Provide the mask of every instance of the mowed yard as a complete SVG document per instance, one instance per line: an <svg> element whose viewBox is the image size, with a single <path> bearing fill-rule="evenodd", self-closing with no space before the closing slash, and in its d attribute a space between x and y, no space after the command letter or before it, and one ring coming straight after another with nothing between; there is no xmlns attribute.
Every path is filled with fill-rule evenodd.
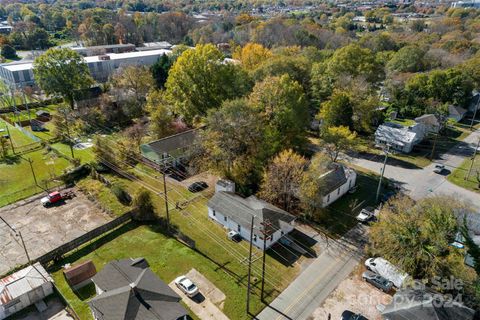
<svg viewBox="0 0 480 320"><path fill-rule="evenodd" d="M50 270L59 289L74 309L82 319L91 319L91 314L87 304L88 300L95 296L94 288L90 287L75 293L67 284L60 268L67 263L74 263L91 259L99 271L111 260L132 257L146 257L153 271L163 280L168 283L180 275L187 273L190 269L195 268L217 286L226 296L223 311L230 319L250 319L246 312L247 259L248 246L246 242L236 243L232 242L226 238L225 230L210 221L206 217L207 213L205 208L205 212L190 212L191 217L186 217L183 213L173 210L172 215L172 223L185 234L195 241L196 249L192 249L166 234L164 229L158 225L138 225L132 222L86 246L76 251L65 259L59 262ZM299 270L297 266L286 266L267 254L267 270L266 291L270 301L292 280ZM255 284L251 304L251 311L257 314L264 306L259 298L261 271L261 254L259 250L254 250L253 276L252 280Z"/></svg>

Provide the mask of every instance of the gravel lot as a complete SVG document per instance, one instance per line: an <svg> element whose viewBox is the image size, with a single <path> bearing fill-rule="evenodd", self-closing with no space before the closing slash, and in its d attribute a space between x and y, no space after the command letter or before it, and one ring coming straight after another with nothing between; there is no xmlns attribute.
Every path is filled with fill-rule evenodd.
<svg viewBox="0 0 480 320"><path fill-rule="evenodd" d="M53 207L45 208L40 204L41 195L4 207L0 209L0 217L22 234L31 259L34 259L71 240L111 220L111 218L100 210L81 193L76 191L76 197ZM0 266L0 275L4 274L18 265L24 264L28 262L19 237L15 236L8 226L0 220Z"/></svg>
<svg viewBox="0 0 480 320"><path fill-rule="evenodd" d="M330 313L332 319L341 319L341 315L344 310L349 310L356 313L360 313L370 320L381 320L382 316L376 307L380 304L389 304L392 300L392 296L383 292L362 280L361 275L365 269L362 264L359 264L349 277L342 281L339 286L335 289L325 301L323 305L316 309L312 315L311 319L320 320L327 320Z"/></svg>

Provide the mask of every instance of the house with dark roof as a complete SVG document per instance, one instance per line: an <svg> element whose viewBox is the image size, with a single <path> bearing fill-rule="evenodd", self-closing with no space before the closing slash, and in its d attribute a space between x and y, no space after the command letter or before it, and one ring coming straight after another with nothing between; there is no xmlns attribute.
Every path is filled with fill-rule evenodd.
<svg viewBox="0 0 480 320"><path fill-rule="evenodd" d="M294 229L296 217L285 211L254 196L244 198L236 194L233 182L221 180L216 184L216 191L214 195L208 202L208 215L210 219L218 223L228 230L235 230L245 241L250 241L252 222L252 215L254 218L252 244L263 251L264 237L262 231L267 231L270 235L266 240L266 249L274 244L281 238L291 232Z"/></svg>
<svg viewBox="0 0 480 320"><path fill-rule="evenodd" d="M437 292L422 290L405 289L399 291L394 295L392 303L386 306L382 313L383 318L386 320L447 320L473 320L475 311L467 307L454 299L445 297Z"/></svg>
<svg viewBox="0 0 480 320"><path fill-rule="evenodd" d="M433 114L425 114L421 116L416 118L415 117L415 122L420 123L422 123L425 127L426 133L437 133L441 130L441 125L439 119Z"/></svg>
<svg viewBox="0 0 480 320"><path fill-rule="evenodd" d="M165 283L156 276L150 269L147 261L143 258L132 259L115 260L110 262L98 273L92 278L98 295L88 302L95 320L187 320L187 312L180 303L181 298Z"/></svg>
<svg viewBox="0 0 480 320"><path fill-rule="evenodd" d="M199 129L192 129L160 139L140 146L142 155L145 159L158 165L169 166L176 166L189 157L191 148L195 142Z"/></svg>
<svg viewBox="0 0 480 320"><path fill-rule="evenodd" d="M448 110L448 114L449 112L448 118L453 120L456 122L458 122L462 120L465 116L467 112L467 110L459 106L449 105Z"/></svg>
<svg viewBox="0 0 480 320"><path fill-rule="evenodd" d="M323 191L322 208L326 207L337 200L345 194L356 185L356 180L357 176L356 171L352 169L341 164L335 163L331 163L328 168L329 170L318 177L322 182Z"/></svg>

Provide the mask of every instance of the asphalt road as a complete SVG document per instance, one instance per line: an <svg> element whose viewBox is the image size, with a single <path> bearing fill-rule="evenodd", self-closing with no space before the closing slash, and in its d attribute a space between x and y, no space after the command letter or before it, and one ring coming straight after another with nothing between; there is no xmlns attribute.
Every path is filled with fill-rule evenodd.
<svg viewBox="0 0 480 320"><path fill-rule="evenodd" d="M267 307L255 318L259 320L307 320L313 312L344 279L353 271L355 267L362 259L362 243L357 243L363 239L365 231L363 225L359 225L353 229L342 239L335 241L330 239L327 243L323 238L315 238L321 243L322 249L322 253Z"/></svg>
<svg viewBox="0 0 480 320"><path fill-rule="evenodd" d="M255 318L259 320L307 320L313 312L344 279L353 271L355 267L362 259L362 243L355 243L354 239L361 242L365 235L363 226L358 225L339 241L327 243L323 240L322 244L323 250L316 260L304 271L267 307ZM405 168L397 166L387 165L385 171L385 177L395 181L403 190L413 198L417 200L434 195L451 195L464 200L480 210L480 195L453 184L446 180L446 175L460 165L466 158L471 156L480 136L479 129L444 154L441 159L424 168ZM351 162L358 166L380 173L383 166L383 156L377 156L370 159L358 158L350 158ZM437 174L433 172L435 164L443 164L447 169L444 174ZM372 192L376 192L376 187L372 185Z"/></svg>
<svg viewBox="0 0 480 320"><path fill-rule="evenodd" d="M452 183L446 179L447 175L461 165L465 159L471 157L475 149L480 137L480 129L471 134L462 142L458 144L441 156L442 158L424 168L417 168L413 169L390 165L387 164L385 171L385 177L395 181L409 196L416 200L435 195L450 195L465 201L474 207L480 210L480 194L467 190ZM377 156L370 159L356 158L351 158L350 161L356 165L370 170L374 172L380 173L383 166L383 156ZM441 175L433 172L436 164L444 164L446 169Z"/></svg>

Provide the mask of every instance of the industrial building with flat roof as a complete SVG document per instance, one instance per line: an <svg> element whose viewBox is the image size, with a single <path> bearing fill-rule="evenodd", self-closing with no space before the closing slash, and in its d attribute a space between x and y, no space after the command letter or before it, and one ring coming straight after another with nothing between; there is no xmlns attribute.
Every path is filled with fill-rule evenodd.
<svg viewBox="0 0 480 320"><path fill-rule="evenodd" d="M119 68L123 66L134 65L152 65L164 54L170 54L172 50L159 49L161 50L154 50L138 52L113 53L97 56L92 56L84 57L83 59L88 66L91 74L94 79L99 82L104 82ZM6 82L7 85L11 85L19 87L34 85L33 66L33 62L24 62L22 63L13 63L0 65L0 79Z"/></svg>

